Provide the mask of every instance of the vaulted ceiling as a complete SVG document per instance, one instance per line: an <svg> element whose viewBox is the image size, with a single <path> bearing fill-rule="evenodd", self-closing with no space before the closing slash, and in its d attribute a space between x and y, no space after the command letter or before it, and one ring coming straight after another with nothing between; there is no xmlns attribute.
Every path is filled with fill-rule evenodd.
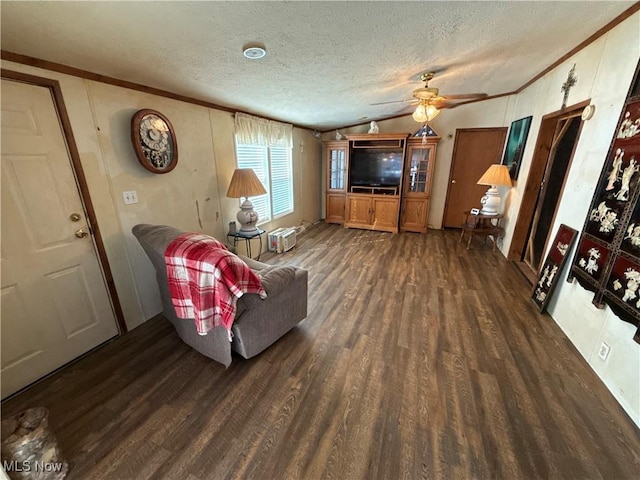
<svg viewBox="0 0 640 480"><path fill-rule="evenodd" d="M402 103L372 106L372 103L410 99L412 90L423 85L419 76L428 69L437 72L430 84L445 94L483 92L492 96L516 90L634 4L630 1L566 2L416 2L376 1L322 2L318 1L212 2L1 2L2 50L54 62L315 129L324 130L410 112L412 107ZM242 55L243 45L253 42L263 43L268 53L263 59L249 60Z"/></svg>

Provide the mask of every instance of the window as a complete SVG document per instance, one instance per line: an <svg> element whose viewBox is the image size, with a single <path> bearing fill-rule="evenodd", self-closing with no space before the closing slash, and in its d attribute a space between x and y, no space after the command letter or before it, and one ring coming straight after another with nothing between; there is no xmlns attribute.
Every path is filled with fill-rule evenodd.
<svg viewBox="0 0 640 480"><path fill-rule="evenodd" d="M291 148L287 147L269 147L258 145L251 145L236 143L237 168L252 168L267 190L267 194L259 197L252 197L251 201L260 218L259 223L263 223L287 214L293 212L293 180L291 159L292 155Z"/></svg>
<svg viewBox="0 0 640 480"><path fill-rule="evenodd" d="M293 212L293 181L291 159L291 149L283 147L269 147L269 154L270 178L270 188L272 204L272 214L274 218Z"/></svg>
<svg viewBox="0 0 640 480"><path fill-rule="evenodd" d="M292 140L292 125L264 119L241 113L236 113L235 121L236 156L238 168L252 168L267 191L266 195L250 198L261 223L268 221L293 212Z"/></svg>

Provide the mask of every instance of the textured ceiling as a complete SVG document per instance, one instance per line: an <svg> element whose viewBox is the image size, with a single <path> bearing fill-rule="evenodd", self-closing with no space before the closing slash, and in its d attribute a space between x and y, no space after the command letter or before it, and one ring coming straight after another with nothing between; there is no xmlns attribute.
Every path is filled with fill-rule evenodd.
<svg viewBox="0 0 640 480"><path fill-rule="evenodd" d="M321 130L358 123L362 118L378 119L411 111L404 103L372 107L372 103L411 98L412 90L423 85L418 77L428 69L438 72L430 86L439 87L442 94L481 92L493 95L514 91L635 3L627 1L600 2L309 2L21 2L1 1L2 49L169 91L221 105ZM268 48L266 58L250 61L242 56L243 44L260 41Z"/></svg>

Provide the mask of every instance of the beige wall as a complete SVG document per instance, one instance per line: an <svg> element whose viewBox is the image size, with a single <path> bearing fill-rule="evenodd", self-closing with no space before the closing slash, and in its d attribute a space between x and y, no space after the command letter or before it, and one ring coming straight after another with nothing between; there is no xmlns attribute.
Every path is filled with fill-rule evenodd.
<svg viewBox="0 0 640 480"><path fill-rule="evenodd" d="M239 204L237 199L227 199L225 194L235 166L233 114L149 94L4 61L1 68L59 80L91 196L128 328L133 328L162 311L153 268L131 233L131 228L138 223L165 224L192 231L199 231L224 239L230 221L234 220ZM293 169L295 211L260 227L268 231L280 226L294 226L319 220L321 213L321 174L320 143L306 130L294 128ZM168 174L159 175L146 171L137 160L130 140L130 124L132 115L141 108L157 109L167 116L175 128L179 154L178 167ZM124 205L122 191L137 190L139 203L131 205Z"/></svg>
<svg viewBox="0 0 640 480"><path fill-rule="evenodd" d="M506 235L500 249L505 256L509 249L543 114L559 111L562 101L561 87L574 63L576 67L577 84L571 89L568 104L576 104L590 98L596 109L595 116L584 124L552 230L553 236L561 223L581 231L602 168L640 55L640 13L636 13L618 26L570 58L517 95L490 100L443 111L431 124L442 138L438 145L430 212L430 228L441 228L450 168L455 130L461 128L509 126L513 120L534 115L517 184L511 189L501 187L504 203ZM594 295L578 285L565 282L569 268L565 269L547 310L634 421L640 426L640 346L632 340L636 327L615 316L608 307L600 311L591 304ZM420 126L408 116L379 122L380 132L414 132ZM603 362L597 354L602 341L611 347L609 357ZM344 133L365 133L369 124L339 132ZM326 140L333 138L334 131L325 135Z"/></svg>
<svg viewBox="0 0 640 480"><path fill-rule="evenodd" d="M501 250L505 256L509 249L522 199L542 118L546 114L559 110L562 100L561 87L572 65L576 64L577 84L571 89L568 104L575 104L590 99L596 110L594 117L584 123L558 208L551 234L555 235L561 223L581 231L602 168L640 55L640 13L637 13L556 68L510 100L511 106L507 123L529 115L534 115L517 185L505 192L505 237ZM640 346L632 340L636 327L615 316L608 307L598 310L591 302L594 295L577 284L570 284L565 281L568 273L568 264L564 270L548 308L550 314L635 422L640 426ZM606 361L602 361L597 354L602 341L612 348ZM569 258L570 263L577 246L575 244Z"/></svg>
<svg viewBox="0 0 640 480"><path fill-rule="evenodd" d="M522 167L523 177L515 189L508 210L509 222L503 252L507 253L526 179L542 115L557 110L561 99L559 90L574 62L578 80L569 97L570 105L590 98L596 110L592 119L584 123L551 232L554 234L562 223L581 231L601 171L640 55L640 13L636 13L617 27L546 75L517 97L513 119L520 118L530 111L535 116ZM548 311L636 423L640 426L640 346L632 340L636 327L615 316L608 307L598 310L591 304L594 295L575 283L571 285L565 281L568 269L564 270L549 306ZM602 341L611 347L609 357L603 362L597 354Z"/></svg>

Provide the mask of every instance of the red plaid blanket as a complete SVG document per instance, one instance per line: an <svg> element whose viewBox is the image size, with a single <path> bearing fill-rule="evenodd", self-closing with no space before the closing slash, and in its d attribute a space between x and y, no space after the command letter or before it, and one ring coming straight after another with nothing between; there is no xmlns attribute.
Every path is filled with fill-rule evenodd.
<svg viewBox="0 0 640 480"><path fill-rule="evenodd" d="M231 339L231 326L235 317L237 300L245 293L255 293L266 299L266 293L258 276L241 260L235 255L227 250L226 246L211 237L195 233L184 233L171 242L164 253L172 302L178 318L194 318L197 330L200 335L205 335L215 326L223 325L227 330Z"/></svg>

